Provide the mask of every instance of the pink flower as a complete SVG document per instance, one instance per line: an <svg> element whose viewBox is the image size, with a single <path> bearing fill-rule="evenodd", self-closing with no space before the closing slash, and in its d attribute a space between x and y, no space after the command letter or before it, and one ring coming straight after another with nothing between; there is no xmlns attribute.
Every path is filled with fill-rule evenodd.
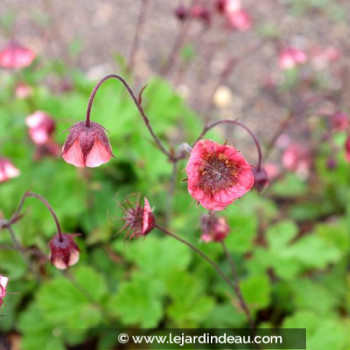
<svg viewBox="0 0 350 350"><path fill-rule="evenodd" d="M80 250L76 243L75 243L73 238L77 235L75 234L56 234L49 243L50 253L49 258L51 262L57 269L64 270L71 266L75 264L79 261Z"/></svg>
<svg viewBox="0 0 350 350"><path fill-rule="evenodd" d="M37 145L34 157L34 160L37 161L41 160L43 157L50 156L55 158L60 156L61 152L61 148L60 147L54 140L50 139L49 138L48 142L42 145Z"/></svg>
<svg viewBox="0 0 350 350"><path fill-rule="evenodd" d="M1 275L0 276L0 308L4 302L3 301L6 295L7 283L8 285L9 278L5 276Z"/></svg>
<svg viewBox="0 0 350 350"><path fill-rule="evenodd" d="M193 18L197 18L201 20L206 24L209 25L211 20L210 13L206 7L200 4L194 4L190 10L190 14Z"/></svg>
<svg viewBox="0 0 350 350"><path fill-rule="evenodd" d="M282 51L279 57L279 65L280 69L285 70L291 69L297 66L298 65L305 63L308 59L304 51L291 47L289 47Z"/></svg>
<svg viewBox="0 0 350 350"><path fill-rule="evenodd" d="M272 180L276 178L280 173L280 170L278 166L274 163L266 163L264 167L264 168L267 174L268 178L268 179Z"/></svg>
<svg viewBox="0 0 350 350"><path fill-rule="evenodd" d="M20 171L7 159L3 158L0 157L0 183L3 182L4 182L12 178L18 177L20 175Z"/></svg>
<svg viewBox="0 0 350 350"><path fill-rule="evenodd" d="M0 67L5 68L14 69L18 69L26 67L32 64L36 56L33 51L18 44L13 42L9 43L0 53Z"/></svg>
<svg viewBox="0 0 350 350"><path fill-rule="evenodd" d="M298 176L303 178L307 177L312 164L311 155L307 148L298 144L294 143L287 148L283 154L282 159L283 164L287 170L295 172Z"/></svg>
<svg viewBox="0 0 350 350"><path fill-rule="evenodd" d="M208 215L203 215L201 219L201 223L202 233L201 238L204 242L208 243L213 241L215 242L219 242L224 240L230 231L227 221L226 217L219 217L213 214Z"/></svg>
<svg viewBox="0 0 350 350"><path fill-rule="evenodd" d="M242 8L241 0L226 0L225 3L225 12L228 13L234 13L240 11Z"/></svg>
<svg viewBox="0 0 350 350"><path fill-rule="evenodd" d="M267 171L262 167L258 170L258 169L254 167L252 170L254 177L255 182L254 183L254 188L259 192L261 192L264 188L268 186L269 182Z"/></svg>
<svg viewBox="0 0 350 350"><path fill-rule="evenodd" d="M23 82L22 82L18 84L15 89L15 96L20 99L25 99L31 96L33 92L33 89L27 84Z"/></svg>
<svg viewBox="0 0 350 350"><path fill-rule="evenodd" d="M340 56L340 54L337 49L331 46L328 47L324 49L314 49L311 57L312 63L316 69L321 70L327 68L327 66L331 63L337 60Z"/></svg>
<svg viewBox="0 0 350 350"><path fill-rule="evenodd" d="M343 112L339 111L331 115L330 116L330 121L333 129L340 132L346 130L349 126L349 119L347 114Z"/></svg>
<svg viewBox="0 0 350 350"><path fill-rule="evenodd" d="M249 191L252 187L254 183L254 178L251 167L241 154L233 146L222 145L210 140L200 140L193 148L186 168L186 172L188 177L188 190L191 196L201 204L205 208L209 210L222 210Z"/></svg>
<svg viewBox="0 0 350 350"><path fill-rule="evenodd" d="M47 114L41 111L37 111L26 118L26 124L29 129L29 135L33 142L37 145L42 145L47 143L51 137L55 130L55 121Z"/></svg>
<svg viewBox="0 0 350 350"><path fill-rule="evenodd" d="M125 234L131 238L137 238L141 236L145 236L152 231L155 226L155 218L152 212L149 201L144 197L144 204L143 208L140 204L138 200L135 206L128 199L123 207L125 214L123 218L125 224L122 229L126 229L127 233Z"/></svg>
<svg viewBox="0 0 350 350"><path fill-rule="evenodd" d="M348 136L345 143L345 158L349 163L350 161L350 135L348 135Z"/></svg>
<svg viewBox="0 0 350 350"><path fill-rule="evenodd" d="M90 127L86 126L85 122L79 122L70 127L68 137L62 149L62 158L68 163L78 167L96 167L109 161L113 155L108 138L107 138L105 130L102 126L92 121Z"/></svg>
<svg viewBox="0 0 350 350"><path fill-rule="evenodd" d="M252 25L250 17L248 13L244 10L240 10L232 12L227 12L226 14L229 22L232 27L237 30L242 31L247 31L252 28L251 27Z"/></svg>

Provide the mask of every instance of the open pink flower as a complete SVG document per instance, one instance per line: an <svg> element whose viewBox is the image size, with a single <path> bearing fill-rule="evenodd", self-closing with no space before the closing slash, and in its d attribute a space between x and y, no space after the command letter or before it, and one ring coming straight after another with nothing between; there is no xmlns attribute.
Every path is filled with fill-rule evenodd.
<svg viewBox="0 0 350 350"><path fill-rule="evenodd" d="M7 283L8 285L9 278L5 276L1 275L0 276L0 308L4 302L3 301L6 295Z"/></svg>
<svg viewBox="0 0 350 350"><path fill-rule="evenodd" d="M55 121L47 114L41 111L37 111L26 118L26 124L29 129L29 135L33 142L37 145L42 145L47 143L51 137L55 130Z"/></svg>
<svg viewBox="0 0 350 350"><path fill-rule="evenodd" d="M227 17L228 20L232 28L233 28L240 31L247 31L252 28L251 27L252 25L251 20L249 15L246 11L242 9L243 10L232 11L234 12L228 12L226 13Z"/></svg>
<svg viewBox="0 0 350 350"><path fill-rule="evenodd" d="M113 155L112 152L109 141L106 135L105 129L99 124L92 122L90 126L86 126L85 122L79 122L70 127L68 137L62 149L62 158L68 163L78 167L96 167L109 161Z"/></svg>
<svg viewBox="0 0 350 350"><path fill-rule="evenodd" d="M348 162L350 162L350 135L348 135L348 136L345 143L345 157Z"/></svg>
<svg viewBox="0 0 350 350"><path fill-rule="evenodd" d="M145 236L152 231L155 226L155 219L151 209L149 201L144 197L144 207L137 201L136 205L133 205L128 199L123 207L125 214L123 220L125 223L122 229L126 229L126 235L132 238L136 238L141 236Z"/></svg>
<svg viewBox="0 0 350 350"><path fill-rule="evenodd" d="M191 196L201 204L205 208L209 210L222 210L249 191L254 184L254 178L251 167L241 154L234 147L226 145L222 145L210 140L200 140L193 148L186 168L186 172L188 177L188 190Z"/></svg>
<svg viewBox="0 0 350 350"><path fill-rule="evenodd" d="M215 242L219 242L224 240L230 231L227 221L226 217L219 217L214 214L208 215L203 215L201 219L201 223L202 233L201 238L204 242L208 243L213 241Z"/></svg>
<svg viewBox="0 0 350 350"><path fill-rule="evenodd" d="M282 70L286 70L291 69L299 65L304 63L308 60L307 56L304 51L292 47L288 47L280 53L279 60L279 66Z"/></svg>
<svg viewBox="0 0 350 350"><path fill-rule="evenodd" d="M0 183L3 182L4 182L12 178L18 177L20 174L20 172L8 159L0 157Z"/></svg>
<svg viewBox="0 0 350 350"><path fill-rule="evenodd" d="M349 118L347 114L343 112L339 111L331 115L330 116L330 121L333 129L340 132L346 130L349 126Z"/></svg>
<svg viewBox="0 0 350 350"><path fill-rule="evenodd" d="M283 164L286 169L296 173L300 178L306 178L309 174L310 169L312 164L312 160L311 155L308 148L295 143L289 146L283 153L282 160Z"/></svg>
<svg viewBox="0 0 350 350"><path fill-rule="evenodd" d="M77 234L56 234L49 243L50 253L49 258L52 264L58 269L63 270L75 264L79 261L79 257L80 251L78 245L75 243L74 238Z"/></svg>
<svg viewBox="0 0 350 350"><path fill-rule="evenodd" d="M18 44L14 42L10 42L0 53L0 65L2 68L17 69L23 68L31 65L34 60L36 56L33 51Z"/></svg>

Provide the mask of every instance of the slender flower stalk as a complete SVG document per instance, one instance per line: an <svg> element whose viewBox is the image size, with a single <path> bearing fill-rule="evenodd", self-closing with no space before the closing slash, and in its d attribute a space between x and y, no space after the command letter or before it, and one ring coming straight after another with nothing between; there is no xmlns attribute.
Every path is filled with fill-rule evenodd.
<svg viewBox="0 0 350 350"><path fill-rule="evenodd" d="M146 16L147 12L147 9L149 5L149 0L142 0L142 4L141 5L137 23L134 37L130 53L128 65L130 70L132 70L134 66L135 61L135 57L137 53L139 45L140 37L142 31Z"/></svg>
<svg viewBox="0 0 350 350"><path fill-rule="evenodd" d="M63 241L63 236L60 224L56 215L53 209L46 199L40 195L32 192L26 192L23 196L17 209L11 220L11 222L17 218L20 214L20 212L24 204L25 200L29 197L33 197L39 199L47 208L50 212L55 222L57 229L58 236L60 241Z"/></svg>
<svg viewBox="0 0 350 350"><path fill-rule="evenodd" d="M218 265L204 253L196 247L189 242L171 232L159 225L155 224L155 227L162 231L167 235L171 237L188 246L192 250L199 255L211 265L238 297L240 304L244 311L247 316L248 321L251 328L255 330L255 325L253 321L247 305L244 300L241 291L239 287L239 282L237 274L235 278L235 283L232 282L230 278L226 275Z"/></svg>
<svg viewBox="0 0 350 350"><path fill-rule="evenodd" d="M93 102L96 94L99 89L104 82L108 80L113 78L119 80L124 86L130 95L136 106L146 126L153 138L161 152L165 154L170 160L173 160L173 156L165 148L160 140L155 133L150 124L149 118L146 115L141 103L141 95L138 99L135 94L127 82L120 76L116 74L109 74L100 80L94 88L90 96L89 100L86 114L85 127L91 127L90 116Z"/></svg>
<svg viewBox="0 0 350 350"><path fill-rule="evenodd" d="M232 257L228 250L224 240L222 240L221 243L224 252L227 258L233 276L234 282L234 288L239 301L240 305L242 309L245 313L246 315L251 328L254 329L256 328L254 321L252 317L249 309L247 303L246 303L241 290L239 277L237 273L236 267Z"/></svg>
<svg viewBox="0 0 350 350"><path fill-rule="evenodd" d="M233 124L241 127L247 131L252 138L255 144L257 150L258 156L258 163L256 169L259 171L261 167L262 161L262 152L260 144L257 138L253 132L247 126L242 123L237 121L238 120L223 119L225 120L220 120L206 126L193 144L193 146L200 140L204 137L207 132L218 125L223 124Z"/></svg>

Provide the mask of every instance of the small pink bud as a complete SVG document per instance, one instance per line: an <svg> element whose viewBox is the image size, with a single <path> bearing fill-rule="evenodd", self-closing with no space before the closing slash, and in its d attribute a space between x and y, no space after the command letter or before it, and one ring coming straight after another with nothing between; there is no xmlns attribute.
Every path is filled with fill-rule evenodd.
<svg viewBox="0 0 350 350"><path fill-rule="evenodd" d="M254 188L258 191L256 192L261 192L269 183L268 175L266 170L263 168L262 167L258 170L254 167L252 170L254 177L255 182L254 183Z"/></svg>
<svg viewBox="0 0 350 350"><path fill-rule="evenodd" d="M346 130L349 126L349 119L347 114L343 112L339 111L331 115L330 116L330 121L333 129L340 132Z"/></svg>
<svg viewBox="0 0 350 350"><path fill-rule="evenodd" d="M142 207L138 201L134 206L128 199L123 207L125 214L123 218L125 224L123 228L128 232L125 234L131 238L137 238L141 236L145 236L152 231L155 226L155 218L151 209L149 201L144 197L144 206Z"/></svg>
<svg viewBox="0 0 350 350"><path fill-rule="evenodd" d="M250 166L241 153L231 146L226 145L222 145L210 140L202 140L197 142L193 148L186 168L186 172L188 177L188 190L191 196L205 208L209 210L222 210L249 191L254 184L254 177Z"/></svg>
<svg viewBox="0 0 350 350"><path fill-rule="evenodd" d="M333 157L329 157L326 162L326 166L328 170L332 170L336 168L337 166L337 162L335 158Z"/></svg>
<svg viewBox="0 0 350 350"><path fill-rule="evenodd" d="M33 89L27 84L23 82L22 82L18 84L15 89L15 94L16 98L23 99L25 99L31 96L33 92Z"/></svg>
<svg viewBox="0 0 350 350"><path fill-rule="evenodd" d="M33 51L18 44L14 42L10 42L0 53L0 65L2 68L17 69L24 68L32 64L36 56Z"/></svg>
<svg viewBox="0 0 350 350"><path fill-rule="evenodd" d="M20 172L8 159L0 157L0 183L3 182L4 182L12 178L18 177L20 174Z"/></svg>
<svg viewBox="0 0 350 350"><path fill-rule="evenodd" d="M227 0L216 0L215 5L216 8L219 13L223 13L225 12L226 4L229 1Z"/></svg>
<svg viewBox="0 0 350 350"><path fill-rule="evenodd" d="M190 10L190 14L193 18L197 18L201 20L208 25L210 24L211 19L209 10L204 6L200 4L195 4Z"/></svg>
<svg viewBox="0 0 350 350"><path fill-rule="evenodd" d="M285 70L291 69L297 66L298 65L305 63L308 59L304 51L291 47L284 49L280 54L279 59L279 65L280 69Z"/></svg>
<svg viewBox="0 0 350 350"><path fill-rule="evenodd" d="M350 135L348 135L348 136L345 143L345 157L348 162L350 162Z"/></svg>
<svg viewBox="0 0 350 350"><path fill-rule="evenodd" d="M188 15L188 10L182 5L178 6L175 10L175 16L176 16L178 20L183 21L186 19L187 19Z"/></svg>
<svg viewBox="0 0 350 350"><path fill-rule="evenodd" d="M291 144L285 151L283 154L282 159L283 164L287 170L295 172L299 177L304 178L308 176L312 163L312 159L309 150L305 147L298 144Z"/></svg>
<svg viewBox="0 0 350 350"><path fill-rule="evenodd" d="M224 240L230 231L227 221L226 217L219 217L214 214L208 215L203 215L201 219L201 223L202 233L201 238L204 242L208 243L213 241L215 242L219 242Z"/></svg>
<svg viewBox="0 0 350 350"><path fill-rule="evenodd" d="M47 114L41 111L37 111L26 118L26 124L29 129L29 135L33 142L37 145L42 145L47 143L55 130L55 121Z"/></svg>
<svg viewBox="0 0 350 350"><path fill-rule="evenodd" d="M3 299L5 298L6 294L7 285L9 280L9 278L5 276L1 275L0 276L0 308L4 302Z"/></svg>
<svg viewBox="0 0 350 350"><path fill-rule="evenodd" d="M86 126L85 122L78 122L69 129L69 134L62 150L62 158L68 163L78 167L96 167L109 161L113 155L109 141L106 135L105 129L99 124L91 122L90 126Z"/></svg>
<svg viewBox="0 0 350 350"><path fill-rule="evenodd" d="M49 243L50 253L49 258L51 262L57 269L64 270L73 265L77 263L79 259L80 249L74 241L73 237L74 239L75 234L56 234Z"/></svg>

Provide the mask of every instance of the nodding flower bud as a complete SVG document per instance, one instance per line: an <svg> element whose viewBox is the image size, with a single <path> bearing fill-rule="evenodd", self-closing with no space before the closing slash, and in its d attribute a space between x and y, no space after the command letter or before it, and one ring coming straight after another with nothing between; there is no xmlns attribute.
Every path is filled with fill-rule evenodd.
<svg viewBox="0 0 350 350"><path fill-rule="evenodd" d="M258 191L256 192L261 192L269 183L268 175L266 170L262 167L258 170L258 169L254 167L252 170L254 177L254 188Z"/></svg>
<svg viewBox="0 0 350 350"><path fill-rule="evenodd" d="M26 124L29 130L29 135L33 142L37 145L41 145L45 144L49 141L55 130L55 121L47 114L41 111L37 111L30 115L26 119Z"/></svg>
<svg viewBox="0 0 350 350"><path fill-rule="evenodd" d="M79 259L80 250L76 243L75 243L73 238L77 234L56 234L49 242L50 253L49 258L51 262L57 269L64 270L73 265L77 263Z"/></svg>
<svg viewBox="0 0 350 350"><path fill-rule="evenodd" d="M350 162L350 135L348 135L348 136L345 143L345 157L348 162Z"/></svg>
<svg viewBox="0 0 350 350"><path fill-rule="evenodd" d="M201 238L205 243L214 242L219 242L224 240L230 231L229 226L225 217L219 217L214 214L210 214L208 215L203 215L201 219L201 225L202 233Z"/></svg>
<svg viewBox="0 0 350 350"><path fill-rule="evenodd" d="M294 48L292 47L288 47L280 53L279 60L279 65L280 69L285 70L291 69L297 66L306 62L307 62L308 58L305 52L299 49Z"/></svg>
<svg viewBox="0 0 350 350"><path fill-rule="evenodd" d="M178 20L183 21L188 18L188 10L182 5L178 6L175 10L175 16L176 16Z"/></svg>
<svg viewBox="0 0 350 350"><path fill-rule="evenodd" d="M12 178L18 177L20 174L20 172L8 159L0 157L0 183L3 182L4 182Z"/></svg>
<svg viewBox="0 0 350 350"><path fill-rule="evenodd" d="M232 146L222 145L210 140L202 140L197 142L193 148L186 168L186 172L188 177L188 190L191 196L205 208L209 210L222 210L241 197L253 187L254 183L254 178L251 167L239 151Z"/></svg>
<svg viewBox="0 0 350 350"><path fill-rule="evenodd" d="M87 127L85 122L78 122L69 129L69 134L62 150L62 158L68 163L78 167L96 167L109 161L113 155L109 141L106 135L106 130L99 124L92 122Z"/></svg>
<svg viewBox="0 0 350 350"><path fill-rule="evenodd" d="M145 236L152 231L155 226L155 218L152 212L149 201L144 197L144 206L142 207L138 201L134 206L128 199L123 207L125 214L123 220L125 223L122 229L126 229L126 236L130 236L130 238L137 238L141 236Z"/></svg>
<svg viewBox="0 0 350 350"><path fill-rule="evenodd" d="M3 299L5 298L6 294L6 290L9 279L8 277L1 275L0 276L0 308L4 302Z"/></svg>
<svg viewBox="0 0 350 350"><path fill-rule="evenodd" d="M26 67L32 64L36 56L33 51L18 44L14 42L10 42L0 53L0 67L4 68L13 69L18 69Z"/></svg>
<svg viewBox="0 0 350 350"><path fill-rule="evenodd" d="M222 13L226 12L225 11L227 0L216 0L215 5L216 8L218 12Z"/></svg>

